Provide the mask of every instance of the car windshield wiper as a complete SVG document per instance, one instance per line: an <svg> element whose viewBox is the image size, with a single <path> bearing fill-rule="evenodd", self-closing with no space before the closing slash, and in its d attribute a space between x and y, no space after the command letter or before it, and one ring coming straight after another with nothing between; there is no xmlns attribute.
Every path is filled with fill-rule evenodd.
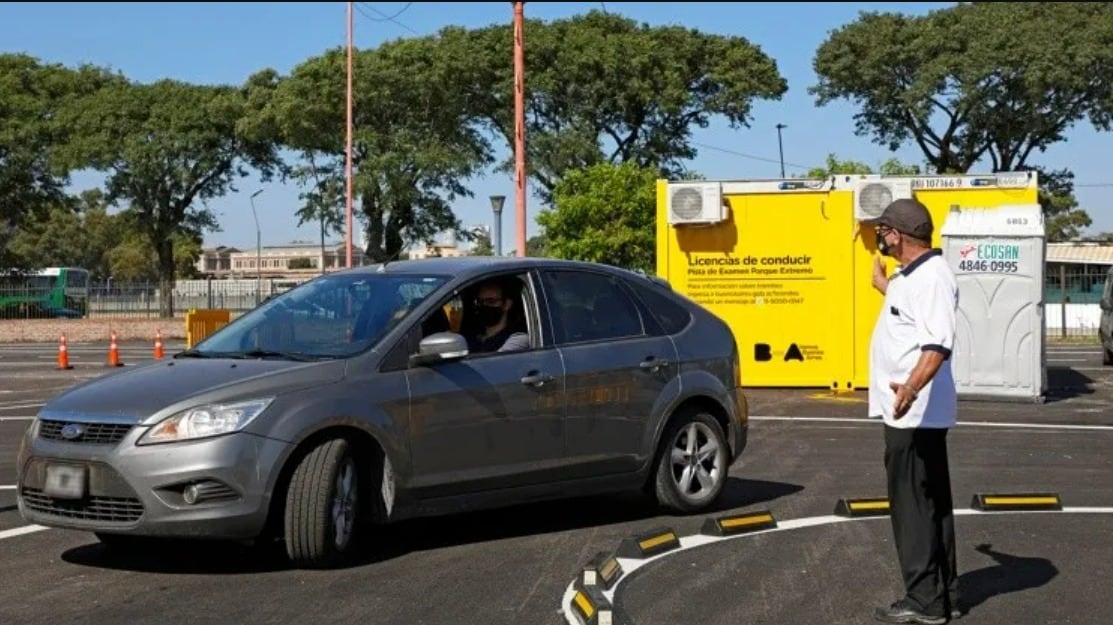
<svg viewBox="0 0 1113 625"><path fill-rule="evenodd" d="M238 352L234 354L229 354L230 357L249 359L252 358L279 358L298 361L310 361L318 359L318 357L300 353L274 350L260 349L254 349L244 352Z"/></svg>
<svg viewBox="0 0 1113 625"><path fill-rule="evenodd" d="M212 354L195 350L196 349L188 349L174 355L174 358L209 358L213 357Z"/></svg>

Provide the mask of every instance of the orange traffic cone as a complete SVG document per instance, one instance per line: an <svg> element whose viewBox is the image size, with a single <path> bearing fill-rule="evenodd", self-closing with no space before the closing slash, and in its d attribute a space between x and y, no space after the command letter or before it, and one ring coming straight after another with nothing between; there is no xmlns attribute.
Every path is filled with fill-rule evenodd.
<svg viewBox="0 0 1113 625"><path fill-rule="evenodd" d="M57 368L60 370L68 370L73 368L69 361L66 336L63 333L60 338L57 361Z"/></svg>
<svg viewBox="0 0 1113 625"><path fill-rule="evenodd" d="M122 366L119 356L119 351L117 339L117 333L113 330L111 334L108 361L107 366L116 367Z"/></svg>
<svg viewBox="0 0 1113 625"><path fill-rule="evenodd" d="M156 334L154 348L154 359L162 359L164 356L164 351L162 339L161 334L161 330L156 330Z"/></svg>

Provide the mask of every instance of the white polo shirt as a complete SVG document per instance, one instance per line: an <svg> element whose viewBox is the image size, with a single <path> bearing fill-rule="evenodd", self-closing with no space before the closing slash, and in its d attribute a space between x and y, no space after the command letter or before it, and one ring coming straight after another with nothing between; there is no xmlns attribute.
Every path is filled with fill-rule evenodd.
<svg viewBox="0 0 1113 625"><path fill-rule="evenodd" d="M950 358L955 343L958 294L956 279L939 249L933 249L916 259L891 277L871 340L870 355L869 416L882 418L887 425L897 428L949 428L955 425L957 413L957 396ZM906 383L923 350L933 350L944 354L946 358L933 378L920 392L907 413L899 419L893 419L894 392L890 387L891 382Z"/></svg>

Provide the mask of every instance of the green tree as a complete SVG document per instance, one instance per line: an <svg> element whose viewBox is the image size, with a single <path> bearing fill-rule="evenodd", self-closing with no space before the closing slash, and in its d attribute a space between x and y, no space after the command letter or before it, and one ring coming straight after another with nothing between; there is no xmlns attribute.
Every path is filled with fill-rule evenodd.
<svg viewBox="0 0 1113 625"><path fill-rule="evenodd" d="M473 120L478 117L472 92L481 81L476 75L481 69L465 55L454 55L435 38L417 38L386 43L376 49L360 51L354 63L354 127L353 150L354 194L368 233L367 255L375 261L399 258L409 244L431 243L439 232L462 228L450 205L455 198L472 194L464 183L492 162L490 144ZM333 50L299 64L280 84L264 115L281 143L295 150L320 155L330 171L341 173L344 154L345 51ZM320 195L332 197L327 188Z"/></svg>
<svg viewBox="0 0 1113 625"><path fill-rule="evenodd" d="M292 176L303 190L298 197L303 203L296 213L299 226L312 222L319 224L322 247L328 234L344 234L345 183L342 162L337 158L328 163L319 166L317 155L312 151L307 151L302 158L302 164L292 169Z"/></svg>
<svg viewBox="0 0 1113 625"><path fill-rule="evenodd" d="M528 20L525 26L528 71L525 83L528 174L539 184L541 197L548 202L556 185L567 172L600 163L626 163L659 169L661 174L676 178L686 162L698 153L691 140L691 129L707 127L713 117L722 116L734 127L749 125L755 100L779 100L788 88L773 59L745 38L704 33L681 26L649 26L613 13L593 11L586 14L551 22ZM444 30L437 37L447 46L485 70L471 95L483 99L487 118L512 147L514 143L513 68L510 60L513 38L511 25L496 25L469 32L456 28ZM511 170L512 160L503 166Z"/></svg>
<svg viewBox="0 0 1113 625"><path fill-rule="evenodd" d="M112 250L121 243L126 233L118 218L108 213L101 190L93 189L82 193L79 197L66 199L64 203L54 205L46 214L25 222L11 240L9 251L19 266L35 269L52 266L73 266L87 268L93 280L99 280L111 275L109 256Z"/></svg>
<svg viewBox="0 0 1113 625"><path fill-rule="evenodd" d="M160 282L160 260L156 251L151 244L145 232L133 229L129 231L122 231L124 236L121 242L108 253L108 263L113 280L118 283L137 282ZM191 234L175 233L170 240L174 251L175 273L177 279L188 279L196 276L195 264L201 253L201 239ZM166 289L160 283L160 289Z"/></svg>
<svg viewBox="0 0 1113 625"><path fill-rule="evenodd" d="M657 170L632 163L611 164L601 163L583 169L567 172L554 189L555 208L541 210L537 216L538 224L544 228L546 240L545 251L552 257L604 263L636 270L653 271L655 264L655 234Z"/></svg>
<svg viewBox="0 0 1113 625"><path fill-rule="evenodd" d="M473 234L472 239L471 254L477 256L491 256L495 253L490 236L484 232L480 231Z"/></svg>
<svg viewBox="0 0 1113 625"><path fill-rule="evenodd" d="M32 57L20 54L0 54L0 267L21 267L19 258L12 255L9 243L25 221L41 218L66 201L64 190L71 170L83 168L84 164L59 156L72 138L74 129L62 121L62 113L106 85L123 79L102 69L86 65L72 69L56 64L44 64Z"/></svg>
<svg viewBox="0 0 1113 625"><path fill-rule="evenodd" d="M1092 220L1086 211L1079 208L1079 203L1074 194L1074 173L1068 170L1048 170L1038 166L1029 168L1039 174L1039 199L1045 218L1045 229L1048 242L1060 242L1074 240L1080 238L1082 231L1092 224Z"/></svg>
<svg viewBox="0 0 1113 625"><path fill-rule="evenodd" d="M833 153L827 156L825 166L810 169L803 177L813 179L826 178L833 175L846 174L856 175L871 174L875 173L874 168L864 162L849 160L841 160ZM884 175L917 175L923 173L918 166L905 164L892 157L881 163L875 172Z"/></svg>
<svg viewBox="0 0 1113 625"><path fill-rule="evenodd" d="M894 150L911 141L918 146L936 173L965 173L987 156L994 172L1024 169L1031 155L1063 140L1065 130L1086 119L1101 131L1110 129L1113 94L1113 3L965 3L919 16L874 12L863 13L857 20L834 31L818 49L813 63L820 82L809 89L821 106L837 100L853 101L860 109L855 116L856 132Z"/></svg>
<svg viewBox="0 0 1113 625"><path fill-rule="evenodd" d="M543 233L529 238L527 241L527 256L532 257L548 257L548 238Z"/></svg>
<svg viewBox="0 0 1113 625"><path fill-rule="evenodd" d="M203 231L219 229L214 216L202 202L235 189L235 180L249 175L248 165L261 172L264 181L272 175L278 158L272 141L258 137L249 124L251 91L269 86L264 82L250 82L246 87L193 85L171 80L163 80L150 84L129 84L102 89L68 120L80 140L73 154L75 159L92 162L97 170L107 172L106 193L109 201L128 201L123 217L149 240L155 251L160 289L160 316L173 317L172 287L180 265L175 261L175 241L199 239Z"/></svg>

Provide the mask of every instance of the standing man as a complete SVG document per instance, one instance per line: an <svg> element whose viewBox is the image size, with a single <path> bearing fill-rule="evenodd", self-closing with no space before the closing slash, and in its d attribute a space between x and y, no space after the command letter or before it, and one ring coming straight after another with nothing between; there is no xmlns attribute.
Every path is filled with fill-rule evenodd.
<svg viewBox="0 0 1113 625"><path fill-rule="evenodd" d="M893 535L906 594L889 607L876 609L875 619L890 623L942 624L959 615L953 510L946 436L956 422L957 396L950 358L955 341L958 294L956 280L940 250L931 248L934 223L926 207L916 200L902 199L892 202L877 219L866 223L875 227L879 252L895 259L901 267L897 273L887 277L882 259L876 258L872 283L885 297L872 337L870 353L869 416L883 419L885 450L884 454Z"/></svg>

